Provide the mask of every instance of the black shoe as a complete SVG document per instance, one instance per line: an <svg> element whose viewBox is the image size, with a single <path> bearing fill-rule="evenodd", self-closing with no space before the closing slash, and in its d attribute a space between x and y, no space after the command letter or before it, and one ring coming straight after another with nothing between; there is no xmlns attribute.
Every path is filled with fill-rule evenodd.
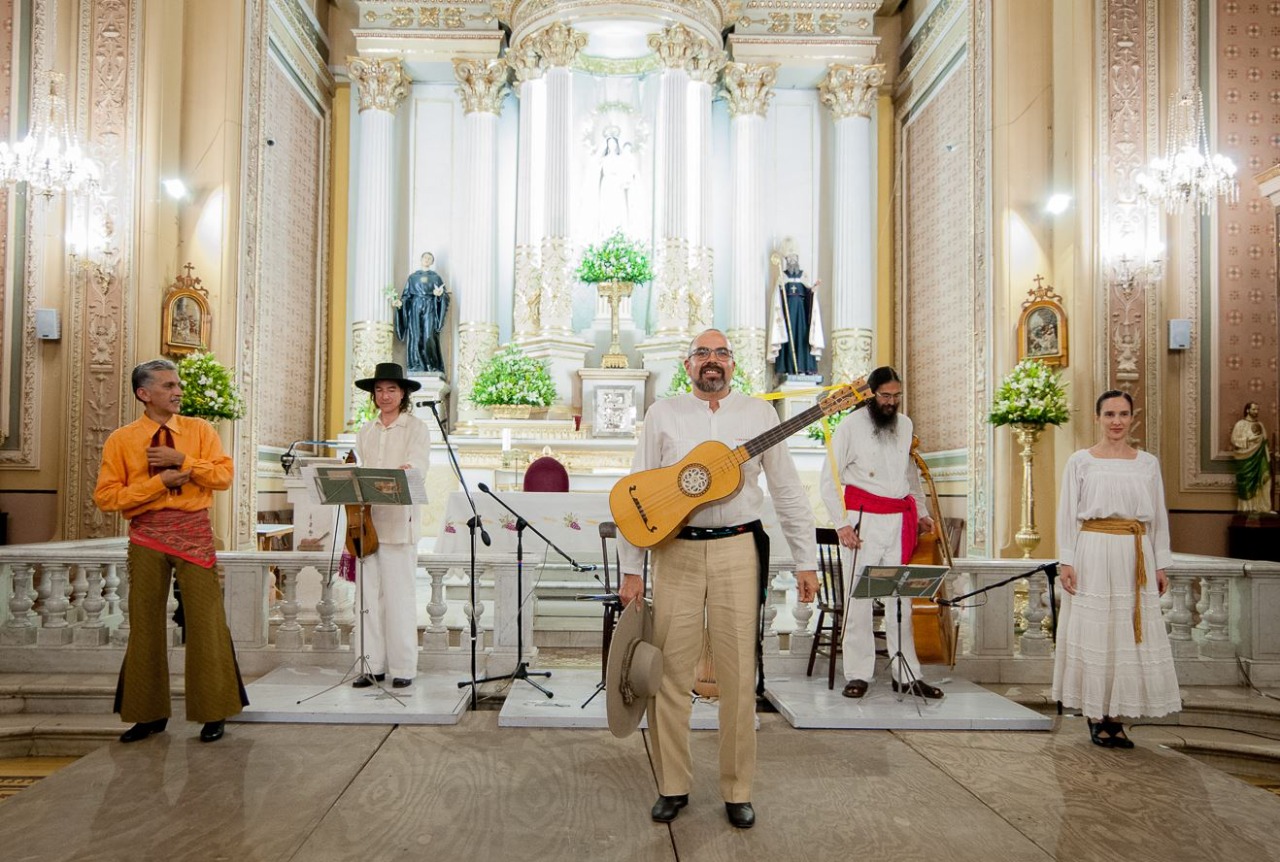
<svg viewBox="0 0 1280 862"><path fill-rule="evenodd" d="M392 684L393 688L407 688L412 684L412 680L405 678L393 678Z"/></svg>
<svg viewBox="0 0 1280 862"><path fill-rule="evenodd" d="M742 829L747 829L754 826L755 820L754 810L750 802L738 803L726 802L725 806L728 819L733 826Z"/></svg>
<svg viewBox="0 0 1280 862"><path fill-rule="evenodd" d="M679 810L688 804L688 794L670 796L660 795L650 811L653 821L668 823L674 821L678 814Z"/></svg>
<svg viewBox="0 0 1280 862"><path fill-rule="evenodd" d="M1098 722L1087 719L1092 742L1096 745L1108 748L1130 749L1134 748L1134 743L1126 736L1122 723L1108 719Z"/></svg>
<svg viewBox="0 0 1280 862"><path fill-rule="evenodd" d="M843 696L850 698L860 698L864 696L868 688L868 684L865 680L857 679L849 681L845 686L842 691Z"/></svg>
<svg viewBox="0 0 1280 862"><path fill-rule="evenodd" d="M201 742L213 742L221 739L224 735L224 721L221 720L205 723L200 733L199 737Z"/></svg>
<svg viewBox="0 0 1280 862"><path fill-rule="evenodd" d="M376 674L372 676L364 675L352 683L352 688L366 688L372 686L375 682L382 682L385 678L385 674Z"/></svg>
<svg viewBox="0 0 1280 862"><path fill-rule="evenodd" d="M119 742L128 743L142 740L153 734L164 732L167 725L167 717L153 721L137 723L127 730L119 738Z"/></svg>
<svg viewBox="0 0 1280 862"><path fill-rule="evenodd" d="M908 684L901 684L896 681L892 681L892 689L895 693L901 691L917 696L936 700L941 699L945 696L943 691L939 688L917 679Z"/></svg>

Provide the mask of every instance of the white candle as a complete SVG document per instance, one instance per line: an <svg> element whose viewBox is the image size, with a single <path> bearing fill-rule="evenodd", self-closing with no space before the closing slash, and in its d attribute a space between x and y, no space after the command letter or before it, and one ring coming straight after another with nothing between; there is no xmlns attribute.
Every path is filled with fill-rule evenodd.
<svg viewBox="0 0 1280 862"><path fill-rule="evenodd" d="M502 451L505 452L510 451L511 447L511 428L504 428L502 431Z"/></svg>

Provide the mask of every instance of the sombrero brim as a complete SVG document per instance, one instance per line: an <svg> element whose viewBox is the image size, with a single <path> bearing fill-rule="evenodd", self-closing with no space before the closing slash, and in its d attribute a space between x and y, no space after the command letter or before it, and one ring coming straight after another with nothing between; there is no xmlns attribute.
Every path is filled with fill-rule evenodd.
<svg viewBox="0 0 1280 862"><path fill-rule="evenodd" d="M651 697L656 694L661 681L661 652L648 641L652 636L651 610L644 600L632 602L624 611L617 624L611 641L606 676L606 708L609 729L615 737L624 738L635 732ZM629 656L635 685L635 673L642 668L649 672L644 674L648 690L641 689L629 704L623 694L624 668L628 663Z"/></svg>

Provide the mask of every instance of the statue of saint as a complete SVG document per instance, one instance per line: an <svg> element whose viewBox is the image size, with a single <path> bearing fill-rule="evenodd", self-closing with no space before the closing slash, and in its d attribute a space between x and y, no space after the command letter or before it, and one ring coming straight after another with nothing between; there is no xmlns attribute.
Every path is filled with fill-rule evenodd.
<svg viewBox="0 0 1280 862"><path fill-rule="evenodd" d="M400 298L401 303L395 314L395 335L406 345L406 366L408 371L443 373L445 369L440 344L440 335L450 303L450 295L441 277L433 270L434 256L428 252L421 255L420 268L408 276Z"/></svg>
<svg viewBox="0 0 1280 862"><path fill-rule="evenodd" d="M1249 513L1266 513L1271 511L1272 482L1270 457L1265 428L1259 420L1259 405L1255 402L1250 402L1245 405L1242 418L1235 423L1231 435L1231 441L1236 461L1237 498L1237 511Z"/></svg>
<svg viewBox="0 0 1280 862"><path fill-rule="evenodd" d="M815 291L822 281L816 279L810 287L805 281L793 240L786 239L780 254L775 253L770 260L780 268L772 292L772 316L769 355L778 374L816 375L818 359L825 347L820 310Z"/></svg>
<svg viewBox="0 0 1280 862"><path fill-rule="evenodd" d="M631 189L637 175L637 166L631 143L620 144L619 139L620 130L614 125L605 130L604 148L599 161L598 197L599 215L599 237L606 238L618 230L629 232L631 220Z"/></svg>

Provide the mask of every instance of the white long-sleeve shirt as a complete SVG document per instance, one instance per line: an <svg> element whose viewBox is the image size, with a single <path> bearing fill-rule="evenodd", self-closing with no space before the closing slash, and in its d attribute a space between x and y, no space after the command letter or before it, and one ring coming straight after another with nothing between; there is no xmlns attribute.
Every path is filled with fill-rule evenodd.
<svg viewBox="0 0 1280 862"><path fill-rule="evenodd" d="M1134 519L1142 522L1155 555L1155 569L1169 568L1173 563L1167 512L1159 462L1152 454L1140 451L1133 460L1096 458L1088 449L1080 449L1069 458L1063 476L1057 518L1058 557L1062 564L1074 566L1077 540L1084 520L1106 518Z"/></svg>
<svg viewBox="0 0 1280 862"><path fill-rule="evenodd" d="M895 433L874 434L874 421L864 408L846 417L832 434L830 458L834 457L841 483L838 487L829 461L820 478L820 495L836 528L847 523L844 502L844 485L852 485L872 494L889 498L900 499L910 494L915 500L919 518L928 517L929 513L920 482L919 473L909 455L914 427L906 415L898 414Z"/></svg>
<svg viewBox="0 0 1280 862"><path fill-rule="evenodd" d="M658 401L648 410L632 464L632 472L674 465L699 444L715 439L734 449L780 423L774 409L767 402L731 391L713 412L709 403L690 393ZM760 519L765 498L759 480L762 469L797 571L816 570L815 519L805 491L785 444L781 442L741 465L743 483L735 494L695 510L688 523L693 527L729 527ZM643 564L643 552L619 535L618 550L623 573L640 574Z"/></svg>
<svg viewBox="0 0 1280 862"><path fill-rule="evenodd" d="M430 435L427 424L407 413L401 413L390 426L386 426L377 418L365 424L357 434L356 448L360 466L372 468L395 469L407 464L425 474L429 463ZM417 504L402 506L372 506L372 520L380 543L391 544L416 544L419 538L420 524Z"/></svg>

